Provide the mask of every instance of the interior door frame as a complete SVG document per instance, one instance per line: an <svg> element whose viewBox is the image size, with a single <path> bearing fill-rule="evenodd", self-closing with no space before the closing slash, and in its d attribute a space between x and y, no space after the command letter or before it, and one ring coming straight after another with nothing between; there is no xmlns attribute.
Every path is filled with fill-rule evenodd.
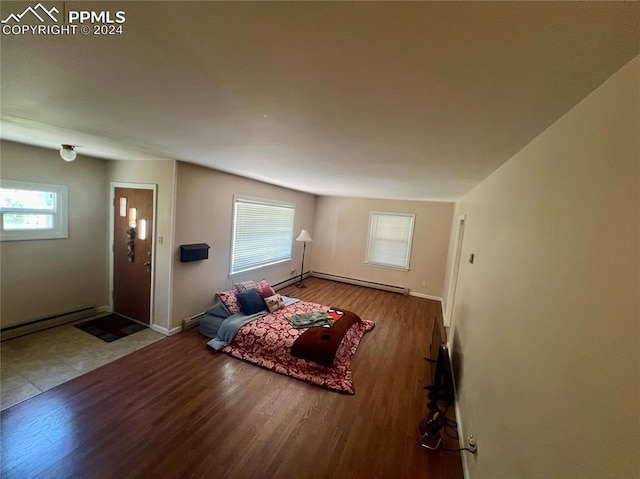
<svg viewBox="0 0 640 479"><path fill-rule="evenodd" d="M153 227L152 231L154 236L151 242L152 257L151 255L150 300L149 310L150 316L149 325L150 329L155 324L154 317L155 277L156 254L155 239L157 236L157 184L140 183L118 182L110 182L110 200L109 229L109 239L108 243L109 253L109 308L113 312L114 276L114 252L113 247L114 241L115 203L115 188L125 188L151 190L153 191L153 217L151 220Z"/></svg>
<svg viewBox="0 0 640 479"><path fill-rule="evenodd" d="M447 293L447 300L445 313L444 324L451 330L453 323L453 312L455 304L455 300L462 248L466 218L466 213L457 218L456 223L456 228L451 271L449 279L449 285Z"/></svg>

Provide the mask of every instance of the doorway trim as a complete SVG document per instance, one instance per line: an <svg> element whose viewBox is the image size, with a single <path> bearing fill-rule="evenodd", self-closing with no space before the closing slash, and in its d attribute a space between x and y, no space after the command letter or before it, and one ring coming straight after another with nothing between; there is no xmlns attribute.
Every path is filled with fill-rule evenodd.
<svg viewBox="0 0 640 479"><path fill-rule="evenodd" d="M453 319L453 312L457 287L460 262L466 217L466 213L457 218L453 253L452 260L452 264L447 293L447 300L445 314L444 323L451 331Z"/></svg>
<svg viewBox="0 0 640 479"><path fill-rule="evenodd" d="M114 241L115 205L115 188L125 188L153 190L153 216L152 220L154 237L151 242L152 255L151 259L152 267L151 271L150 300L149 310L150 316L149 326L152 330L155 324L154 317L156 256L155 238L157 230L157 184L141 183L117 182L110 182L110 195L109 234L109 239L108 243L109 253L109 309L113 312L114 276Z"/></svg>

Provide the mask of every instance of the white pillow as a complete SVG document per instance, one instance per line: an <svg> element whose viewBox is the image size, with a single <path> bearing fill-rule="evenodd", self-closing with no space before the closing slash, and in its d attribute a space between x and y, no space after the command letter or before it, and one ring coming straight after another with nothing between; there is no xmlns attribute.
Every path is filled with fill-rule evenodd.
<svg viewBox="0 0 640 479"><path fill-rule="evenodd" d="M280 309L284 308L285 306L284 300L280 294L276 294L266 298L264 300L270 313Z"/></svg>

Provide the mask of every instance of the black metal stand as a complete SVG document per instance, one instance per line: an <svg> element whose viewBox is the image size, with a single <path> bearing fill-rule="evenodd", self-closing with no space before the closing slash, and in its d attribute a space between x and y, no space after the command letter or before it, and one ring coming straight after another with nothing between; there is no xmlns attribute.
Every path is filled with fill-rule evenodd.
<svg viewBox="0 0 640 479"><path fill-rule="evenodd" d="M442 443L442 438L440 434L441 429L446 425L446 418L439 410L425 418L419 425L419 430L422 435L419 440L420 445L425 448L431 450L437 450Z"/></svg>
<svg viewBox="0 0 640 479"><path fill-rule="evenodd" d="M302 281L302 279L304 271L304 261L306 249L306 242L307 241L303 242L303 253L301 270L299 282L294 285L299 288L306 288L306 286Z"/></svg>

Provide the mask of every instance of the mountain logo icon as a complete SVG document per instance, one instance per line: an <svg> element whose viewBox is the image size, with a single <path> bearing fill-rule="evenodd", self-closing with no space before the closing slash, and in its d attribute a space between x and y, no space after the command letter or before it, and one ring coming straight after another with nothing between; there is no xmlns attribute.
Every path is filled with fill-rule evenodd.
<svg viewBox="0 0 640 479"><path fill-rule="evenodd" d="M57 23L58 21L54 14L54 13L58 15L59 11L55 6L49 10L39 3L34 7L28 6L22 13L18 14L13 13L8 15L6 19L1 20L2 25L13 21L19 24L25 16L30 13L38 19L42 23L46 22L46 17L48 17L52 20Z"/></svg>

